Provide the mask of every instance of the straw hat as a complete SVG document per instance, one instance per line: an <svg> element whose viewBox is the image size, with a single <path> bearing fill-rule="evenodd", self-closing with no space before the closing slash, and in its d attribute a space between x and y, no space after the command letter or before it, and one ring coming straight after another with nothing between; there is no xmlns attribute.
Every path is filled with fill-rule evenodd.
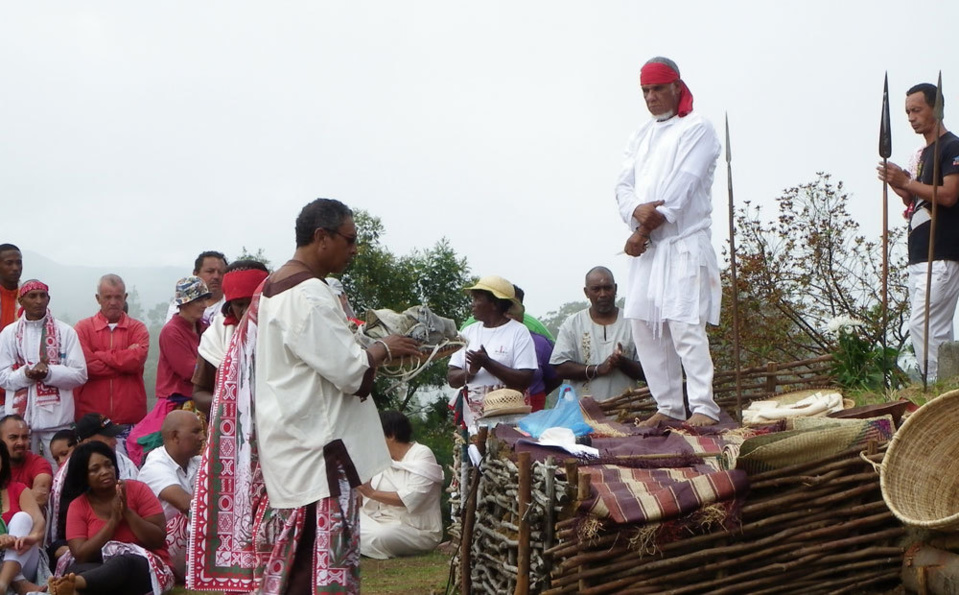
<svg viewBox="0 0 959 595"><path fill-rule="evenodd" d="M490 392L485 396L483 404L483 418L515 414L527 414L531 412L531 406L525 403L523 393L510 389L499 389Z"/></svg>
<svg viewBox="0 0 959 595"><path fill-rule="evenodd" d="M511 282L499 276L492 275L483 277L473 286L465 288L466 291L475 290L481 290L491 292L495 298L509 300L516 302L514 286Z"/></svg>

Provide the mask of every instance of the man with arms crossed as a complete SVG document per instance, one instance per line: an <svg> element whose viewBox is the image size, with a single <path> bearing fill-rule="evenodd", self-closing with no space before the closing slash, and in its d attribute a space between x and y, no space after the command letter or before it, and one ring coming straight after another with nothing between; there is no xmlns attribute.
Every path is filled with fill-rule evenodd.
<svg viewBox="0 0 959 595"><path fill-rule="evenodd" d="M643 96L652 118L640 126L627 145L625 162L615 191L621 217L632 232L624 249L631 257L624 315L631 321L635 347L659 411L641 424L649 426L676 419L697 426L716 424L721 413L712 396L713 368L705 325L719 323L721 291L718 263L711 241L711 185L721 145L711 124L692 109L692 97L674 61L659 57L649 60L641 70L640 80ZM686 374L689 406L692 415L687 419L683 396L683 369Z"/></svg>
<svg viewBox="0 0 959 595"><path fill-rule="evenodd" d="M146 415L146 394L143 376L150 343L149 333L145 325L124 313L127 296L124 281L118 275L108 274L100 278L95 297L100 309L94 316L79 321L75 326L87 363L88 381L76 391L76 419L90 413L101 413L123 428L116 443L121 452L126 453L125 442L131 428Z"/></svg>

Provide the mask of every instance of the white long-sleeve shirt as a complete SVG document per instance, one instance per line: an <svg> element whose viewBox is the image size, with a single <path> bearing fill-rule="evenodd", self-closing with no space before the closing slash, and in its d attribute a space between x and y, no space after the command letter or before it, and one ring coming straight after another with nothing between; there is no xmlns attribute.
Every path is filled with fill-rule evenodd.
<svg viewBox="0 0 959 595"><path fill-rule="evenodd" d="M390 459L375 403L372 398L362 400L354 395L360 388L369 366L367 354L354 339L337 296L321 279L312 278L274 294L268 280L259 303L255 366L256 398L255 420L264 482L272 505L278 509L305 506L331 495L326 466L333 464L353 465L361 484L390 465Z"/></svg>
<svg viewBox="0 0 959 595"><path fill-rule="evenodd" d="M86 361L77 335L73 328L59 320L55 321L60 338L59 364L48 364L49 370L47 377L43 380L44 384L59 389L59 402L41 406L37 404L36 381L26 377L26 369L39 363L41 350L41 334L44 320L35 321L25 320L22 347L17 346L16 331L19 321L9 325L0 332L0 387L7 391L5 407L5 414L15 413L13 406L14 394L17 390L28 388L27 403L24 418L32 430L39 431L63 427L74 422L75 410L73 389L85 383L87 379ZM18 357L18 352L26 365L14 370Z"/></svg>
<svg viewBox="0 0 959 595"><path fill-rule="evenodd" d="M640 127L628 142L623 167L616 188L616 197L622 219L633 231L640 225L633 217L634 208L642 204L662 200L665 204L656 208L667 220L650 234L651 245L642 256L631 258L624 313L627 318L644 320L656 327L667 319L696 325L703 322L719 324L721 289L717 258L711 243L711 190L715 168L721 147L712 124L694 112L683 118L675 117L662 121L651 119Z"/></svg>

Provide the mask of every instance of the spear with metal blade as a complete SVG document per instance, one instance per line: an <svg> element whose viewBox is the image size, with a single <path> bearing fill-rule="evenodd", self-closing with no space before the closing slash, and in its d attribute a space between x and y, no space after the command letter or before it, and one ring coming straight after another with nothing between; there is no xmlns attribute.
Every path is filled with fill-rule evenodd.
<svg viewBox="0 0 959 595"><path fill-rule="evenodd" d="M932 188L932 204L930 218L930 226L925 295L924 344L923 379L923 391L927 390L928 384L929 338L931 285L934 254L937 217L938 195L938 190L940 171L940 140L943 112L942 79L940 70L938 78L934 114L936 121L936 134L934 142Z"/></svg>
<svg viewBox="0 0 959 595"><path fill-rule="evenodd" d="M888 317L888 284L889 262L888 233L888 183L884 181L882 199L882 274L881 315L881 344L882 348L884 385L890 387L890 372L886 360ZM888 72L884 79L884 84L879 143L879 153L883 160L883 170L885 171L888 159L891 155L892 149L888 83Z"/></svg>
<svg viewBox="0 0 959 595"><path fill-rule="evenodd" d="M738 420L742 423L742 397L741 374L740 345L739 314L737 270L735 235L733 186L731 162L731 151L728 114L726 114L725 121L728 194L730 254L731 289L733 308L733 344L735 371L737 412Z"/></svg>

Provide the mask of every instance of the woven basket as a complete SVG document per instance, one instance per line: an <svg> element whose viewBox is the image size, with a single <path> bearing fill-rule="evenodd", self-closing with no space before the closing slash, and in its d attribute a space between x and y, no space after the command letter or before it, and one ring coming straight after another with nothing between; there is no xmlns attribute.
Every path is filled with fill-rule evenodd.
<svg viewBox="0 0 959 595"><path fill-rule="evenodd" d="M890 511L905 524L932 530L953 532L959 530L959 421L959 389L946 393L927 403L906 419L890 444L882 464L880 483L883 497Z"/></svg>
<svg viewBox="0 0 959 595"><path fill-rule="evenodd" d="M890 438L895 428L890 416L868 420L845 420L826 418L796 418L798 429L782 432L761 435L745 440L741 446L735 467L753 474L821 459L854 448L865 448L869 441L884 442Z"/></svg>

